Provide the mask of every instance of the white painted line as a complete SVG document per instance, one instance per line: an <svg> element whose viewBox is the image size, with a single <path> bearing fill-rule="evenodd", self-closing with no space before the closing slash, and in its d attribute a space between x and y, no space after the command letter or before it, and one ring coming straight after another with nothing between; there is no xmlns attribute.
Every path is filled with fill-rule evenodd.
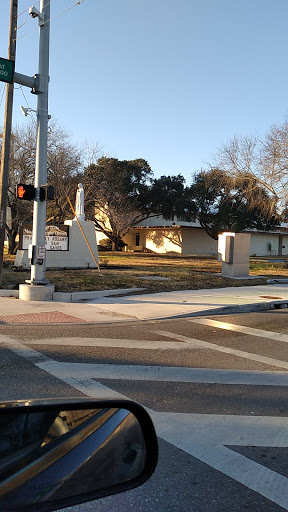
<svg viewBox="0 0 288 512"><path fill-rule="evenodd" d="M270 340L274 340L286 343L288 343L288 334L277 333L270 331L247 327L235 324L231 324L226 322L222 322L208 319L202 319L198 318L196 319L189 319L188 321L222 329L247 334L253 336L270 339Z"/></svg>
<svg viewBox="0 0 288 512"><path fill-rule="evenodd" d="M259 416L249 415L251 416L230 415L202 414L180 413L181 424L187 427L198 430L204 436L208 438L215 443L225 445L279 447L288 447L288 424L287 417ZM178 413L168 413L177 419Z"/></svg>
<svg viewBox="0 0 288 512"><path fill-rule="evenodd" d="M106 399L104 400L113 399L129 399L129 398L111 389L106 386L99 383L92 379L84 379L77 377L72 377L67 375L62 376L60 372L54 371L49 371L48 373L61 380L75 389L90 397L98 399ZM39 365L37 364L38 367L44 369Z"/></svg>
<svg viewBox="0 0 288 512"><path fill-rule="evenodd" d="M0 335L0 345L6 346L8 348L16 354L28 360L33 363L51 361L51 359L43 354L13 339L6 336Z"/></svg>
<svg viewBox="0 0 288 512"><path fill-rule="evenodd" d="M257 463L221 445L217 445L214 441L202 433L202 431L187 425L184 425L180 414L176 415L172 413L161 413L150 411L158 436L202 461L210 466L258 493L287 510L288 510L288 479Z"/></svg>
<svg viewBox="0 0 288 512"><path fill-rule="evenodd" d="M103 347L110 348L142 349L155 350L187 350L187 345L184 343L164 341L139 340L123 339L95 338L78 338L58 338L34 340L23 340L22 343L30 345L40 345L63 346Z"/></svg>
<svg viewBox="0 0 288 512"><path fill-rule="evenodd" d="M153 331L160 335L171 338L175 340L184 341L190 346L194 348L197 346L197 348L208 349L232 355L254 361L263 363L271 366L288 369L288 362L275 359L255 354L226 347L219 345L180 335L162 330Z"/></svg>
<svg viewBox="0 0 288 512"><path fill-rule="evenodd" d="M92 379L88 379L76 378L75 371L70 369L70 373L66 372L66 375L62 375L63 367L66 363L58 363L55 361L33 349L24 345L17 341L5 336L0 335L0 344L6 347L14 353L27 360L39 368L45 370L50 374L78 390L79 391L91 397L108 399L113 398L128 398L99 383Z"/></svg>
<svg viewBox="0 0 288 512"><path fill-rule="evenodd" d="M88 363L78 363L58 362L51 360L37 364L39 367L53 374L59 374L65 377L70 375L77 374L78 378L85 379L89 378L98 379L127 380L162 382L205 383L213 383L227 385L250 385L261 386L265 385L270 386L288 386L288 372L271 372L232 370L205 369L199 368L156 366L133 365L94 364Z"/></svg>

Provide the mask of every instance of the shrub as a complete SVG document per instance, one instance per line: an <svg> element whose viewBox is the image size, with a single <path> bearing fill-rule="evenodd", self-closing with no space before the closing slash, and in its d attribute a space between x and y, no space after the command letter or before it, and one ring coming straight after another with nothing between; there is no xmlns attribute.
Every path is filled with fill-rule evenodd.
<svg viewBox="0 0 288 512"><path fill-rule="evenodd" d="M112 241L109 239L103 239L99 241L98 246L98 250L99 252L103 251L112 251Z"/></svg>

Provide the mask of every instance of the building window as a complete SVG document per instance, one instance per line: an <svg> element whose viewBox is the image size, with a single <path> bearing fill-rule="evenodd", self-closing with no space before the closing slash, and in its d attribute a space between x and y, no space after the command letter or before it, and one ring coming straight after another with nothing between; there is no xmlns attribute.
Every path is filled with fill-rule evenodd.
<svg viewBox="0 0 288 512"><path fill-rule="evenodd" d="M136 233L136 241L135 245L138 246L140 245L140 233Z"/></svg>

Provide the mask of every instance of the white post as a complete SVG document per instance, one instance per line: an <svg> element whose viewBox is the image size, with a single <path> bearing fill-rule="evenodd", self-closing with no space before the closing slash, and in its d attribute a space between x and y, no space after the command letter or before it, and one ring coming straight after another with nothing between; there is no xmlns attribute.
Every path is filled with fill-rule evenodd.
<svg viewBox="0 0 288 512"><path fill-rule="evenodd" d="M50 22L50 3L45 0L40 0L39 33L39 63L38 70L40 85L40 90L37 101L37 142L35 172L35 180L34 184L36 191L36 195L34 203L33 220L33 230L32 241L33 251L31 263L31 284L45 284L49 282L45 280L45 269L46 265L45 256L45 240L46 218L46 201L40 201L40 186L47 183L47 142L48 120L48 94L49 72L49 44Z"/></svg>

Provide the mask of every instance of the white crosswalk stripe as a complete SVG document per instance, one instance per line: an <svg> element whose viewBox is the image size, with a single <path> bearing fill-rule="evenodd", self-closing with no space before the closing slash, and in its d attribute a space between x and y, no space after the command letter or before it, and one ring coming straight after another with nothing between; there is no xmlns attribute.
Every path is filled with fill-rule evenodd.
<svg viewBox="0 0 288 512"><path fill-rule="evenodd" d="M225 370L179 367L132 365L96 364L86 363L74 363L50 361L37 364L39 367L49 372L56 371L61 373L62 377L72 374L73 370L82 379L89 378L100 379L163 382L210 383L230 385L281 386L288 387L288 372L249 371L224 369Z"/></svg>
<svg viewBox="0 0 288 512"><path fill-rule="evenodd" d="M162 330L155 331L155 333L174 339L178 339L179 341L186 342L189 347L209 349L242 358L263 363L280 368L284 368L288 370L288 362L264 356L250 352L243 351L231 348L217 344L196 339L174 333L172 333Z"/></svg>
<svg viewBox="0 0 288 512"><path fill-rule="evenodd" d="M35 340L29 340L29 345L69 346L95 347L136 349L141 350L147 349L148 350L187 350L187 345L178 342L160 341L123 339L95 338L73 338L58 338Z"/></svg>
<svg viewBox="0 0 288 512"><path fill-rule="evenodd" d="M200 318L193 319L189 319L189 322L210 326L212 327L230 331L238 332L252 336L254 336L282 342L288 343L288 335L254 328L243 326L236 324L227 323L227 322L216 321L212 319Z"/></svg>

